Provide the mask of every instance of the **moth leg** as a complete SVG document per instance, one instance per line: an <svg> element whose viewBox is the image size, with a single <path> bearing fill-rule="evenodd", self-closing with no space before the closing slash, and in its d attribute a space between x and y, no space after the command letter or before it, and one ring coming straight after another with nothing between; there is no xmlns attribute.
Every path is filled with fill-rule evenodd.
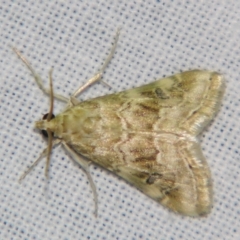
<svg viewBox="0 0 240 240"><path fill-rule="evenodd" d="M24 171L24 173L20 176L19 180L19 183L29 174L40 161L41 160L45 157L46 157L48 152L48 148L45 148L37 159L33 162L29 168L28 167L26 171ZM53 146L51 147L54 147L60 143L62 141L60 140L56 140L53 142ZM48 167L46 164L46 167L45 172L48 171Z"/></svg>
<svg viewBox="0 0 240 240"><path fill-rule="evenodd" d="M33 76L38 86L42 91L44 93L48 95L50 95L50 90L44 87L43 82L41 77L32 67L28 60L22 55L18 49L14 48L13 49L13 50L26 66L29 69ZM69 100L69 99L59 94L54 93L54 96L55 98L64 102L68 102Z"/></svg>
<svg viewBox="0 0 240 240"><path fill-rule="evenodd" d="M78 88L71 96L70 98L73 99L77 97L77 95L78 95L91 85L94 83L95 83L98 81L100 81L109 87L110 87L108 84L102 81L101 80L103 73L107 67L113 57L114 54L117 46L118 38L119 40L120 30L122 29L118 28L115 36L113 45L112 46L111 50L104 63L100 69L94 76L87 80L87 82L83 85ZM72 100L71 102L73 103Z"/></svg>
<svg viewBox="0 0 240 240"><path fill-rule="evenodd" d="M91 175L89 167L90 163L90 162L86 160L79 155L74 151L64 142L62 142L62 144L70 155L74 160L77 164L78 163L85 172L88 178L88 180L90 184L91 188L93 192L94 199L95 205L95 209L94 214L97 218L98 212L98 197L96 187Z"/></svg>

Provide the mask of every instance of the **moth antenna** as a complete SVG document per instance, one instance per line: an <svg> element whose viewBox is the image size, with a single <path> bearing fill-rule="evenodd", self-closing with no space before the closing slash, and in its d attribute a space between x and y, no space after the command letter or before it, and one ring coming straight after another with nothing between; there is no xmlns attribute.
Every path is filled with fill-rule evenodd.
<svg viewBox="0 0 240 240"><path fill-rule="evenodd" d="M52 77L53 68L51 68L49 72L49 76L50 92L50 107L49 112L47 117L47 121L50 121L52 117L53 113L54 101L53 84Z"/></svg>
<svg viewBox="0 0 240 240"><path fill-rule="evenodd" d="M52 118L53 113L54 101L53 85L52 76L53 68L51 68L49 72L49 76L50 94L50 105L49 112L47 116L47 121L50 121ZM45 173L46 178L48 178L48 174L49 170L50 160L51 152L53 144L53 136L52 132L48 129L47 128L48 139L47 156L46 162Z"/></svg>

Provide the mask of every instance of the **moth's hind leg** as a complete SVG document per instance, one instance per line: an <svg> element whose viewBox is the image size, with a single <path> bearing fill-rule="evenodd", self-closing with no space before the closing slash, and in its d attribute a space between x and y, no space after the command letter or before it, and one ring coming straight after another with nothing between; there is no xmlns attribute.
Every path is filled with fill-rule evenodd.
<svg viewBox="0 0 240 240"><path fill-rule="evenodd" d="M120 32L120 28L118 28L114 39L114 43L113 44L110 52L103 64L99 71L92 77L86 81L86 83L81 86L71 95L70 100L72 105L76 105L79 101L76 99L77 95L78 95L91 85L96 82L100 81L106 85L109 86L108 84L102 81L101 80L103 73L107 67L113 57L114 54L116 49L118 40L119 38Z"/></svg>
<svg viewBox="0 0 240 240"><path fill-rule="evenodd" d="M20 175L19 182L20 182L32 171L43 158L47 156L48 152L48 148L45 148L40 155L30 166L30 167L27 168L21 176ZM61 141L62 140L57 140L59 139L55 140L53 143L53 146L51 147L54 147L58 145ZM48 167L46 164L46 170L44 171L48 171Z"/></svg>
<svg viewBox="0 0 240 240"><path fill-rule="evenodd" d="M84 158L79 155L73 150L64 142L62 140L62 145L64 146L66 150L74 160L77 164L78 163L85 172L87 176L89 182L92 190L93 192L94 199L95 205L95 209L94 213L97 218L98 210L98 199L96 187L91 175L89 167L90 163L89 161L84 159Z"/></svg>
<svg viewBox="0 0 240 240"><path fill-rule="evenodd" d="M13 49L13 50L22 61L25 64L32 74L37 84L44 94L50 95L50 89L45 88L43 84L42 78L41 77L32 67L28 60L22 55L18 49L14 48ZM55 93L54 94L54 98L55 98L64 102L68 102L69 100L69 99L59 94Z"/></svg>

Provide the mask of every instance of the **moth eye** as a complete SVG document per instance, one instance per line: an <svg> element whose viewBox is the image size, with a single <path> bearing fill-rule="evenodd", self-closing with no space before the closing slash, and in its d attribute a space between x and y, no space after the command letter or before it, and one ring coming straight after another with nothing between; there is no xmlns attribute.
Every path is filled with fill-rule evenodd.
<svg viewBox="0 0 240 240"><path fill-rule="evenodd" d="M48 116L49 113L47 113L43 115L42 120L46 120ZM52 114L51 119L55 118L55 116L56 115Z"/></svg>
<svg viewBox="0 0 240 240"><path fill-rule="evenodd" d="M48 135L46 130L41 130L42 135L46 138L48 138ZM42 120L46 120L48 116L49 113L47 113L43 115ZM56 115L52 114L51 119L55 118L55 116ZM53 133L52 134L53 136Z"/></svg>

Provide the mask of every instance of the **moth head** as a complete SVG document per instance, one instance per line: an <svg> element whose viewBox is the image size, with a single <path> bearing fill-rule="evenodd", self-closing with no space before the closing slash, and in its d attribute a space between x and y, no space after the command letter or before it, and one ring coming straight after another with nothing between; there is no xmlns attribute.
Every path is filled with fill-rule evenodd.
<svg viewBox="0 0 240 240"><path fill-rule="evenodd" d="M55 119L55 116L52 112L50 120L48 121L47 120L49 115L49 113L47 113L43 115L42 120L45 120L48 122L53 119L54 117ZM42 135L46 138L48 138L48 134L46 129L48 128L43 127L45 128L40 128L41 130ZM38 129L39 127L37 125L38 122L37 121L35 125ZM39 121L43 123L44 122L46 121ZM53 137L53 132L51 132L51 133ZM41 124L42 126L46 124Z"/></svg>
<svg viewBox="0 0 240 240"><path fill-rule="evenodd" d="M41 134L44 138L49 140L49 136L50 134L52 138L54 137L54 133L56 129L56 125L53 120L54 120L55 116L56 115L52 114L50 119L48 119L49 113L45 113L47 114L44 114L41 120L35 122L34 127L39 130Z"/></svg>

